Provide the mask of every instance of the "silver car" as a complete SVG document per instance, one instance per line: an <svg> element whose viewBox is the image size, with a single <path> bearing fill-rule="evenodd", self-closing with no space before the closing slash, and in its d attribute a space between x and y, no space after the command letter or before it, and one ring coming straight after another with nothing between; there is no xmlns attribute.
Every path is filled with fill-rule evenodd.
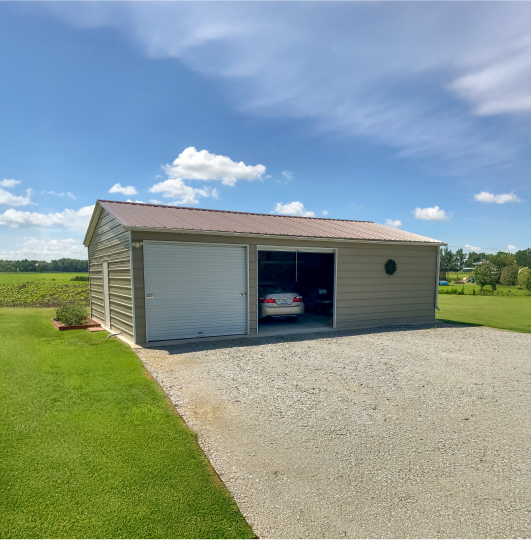
<svg viewBox="0 0 531 540"><path fill-rule="evenodd" d="M289 318L295 321L304 314L304 303L302 297L291 289L275 284L262 284L259 288L259 318L271 317L276 318Z"/></svg>

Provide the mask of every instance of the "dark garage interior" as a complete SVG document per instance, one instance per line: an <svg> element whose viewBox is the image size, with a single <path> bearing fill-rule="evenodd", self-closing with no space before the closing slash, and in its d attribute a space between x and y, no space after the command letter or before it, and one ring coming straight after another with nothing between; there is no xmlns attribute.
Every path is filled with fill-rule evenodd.
<svg viewBox="0 0 531 540"><path fill-rule="evenodd" d="M263 317L263 313L259 306L259 332L281 327L285 330L286 325L293 323L300 331L301 327L312 328L328 328L332 326L334 293L334 253L330 252L280 251L258 251L258 288L259 304L265 301L268 292L279 291L295 293L301 297L304 304L304 315L297 317L270 316Z"/></svg>

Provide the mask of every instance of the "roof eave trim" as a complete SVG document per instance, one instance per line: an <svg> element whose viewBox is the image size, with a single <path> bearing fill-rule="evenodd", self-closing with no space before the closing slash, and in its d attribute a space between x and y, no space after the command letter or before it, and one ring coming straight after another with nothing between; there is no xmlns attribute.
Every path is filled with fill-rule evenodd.
<svg viewBox="0 0 531 540"><path fill-rule="evenodd" d="M436 241L418 241L396 240L380 240L358 239L327 237L298 236L294 235L274 235L255 233L223 232L225 231L212 231L181 229L159 228L124 226L125 231L141 231L145 232L172 233L198 234L209 235L232 236L238 237L247 236L263 238L277 238L297 240L329 241L358 243L416 245L433 246L447 246L447 243Z"/></svg>
<svg viewBox="0 0 531 540"><path fill-rule="evenodd" d="M100 215L102 210L101 204L97 201L91 218L83 244L86 247L88 247L95 230Z"/></svg>

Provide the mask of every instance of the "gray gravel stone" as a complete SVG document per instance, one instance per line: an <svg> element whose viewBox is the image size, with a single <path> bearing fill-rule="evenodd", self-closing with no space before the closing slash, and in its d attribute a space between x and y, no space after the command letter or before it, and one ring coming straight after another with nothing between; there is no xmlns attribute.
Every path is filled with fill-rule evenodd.
<svg viewBox="0 0 531 540"><path fill-rule="evenodd" d="M210 342L136 351L148 369L159 382L189 426L197 432L201 446L258 536L273 538L489 538L530 537L531 528L531 336L483 328L444 326L427 329L381 329L369 332L308 335Z"/></svg>

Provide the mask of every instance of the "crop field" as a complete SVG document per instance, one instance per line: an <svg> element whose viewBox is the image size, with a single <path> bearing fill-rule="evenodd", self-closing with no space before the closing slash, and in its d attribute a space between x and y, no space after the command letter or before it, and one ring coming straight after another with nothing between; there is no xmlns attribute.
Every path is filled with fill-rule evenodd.
<svg viewBox="0 0 531 540"><path fill-rule="evenodd" d="M0 284L5 283L15 283L39 281L46 281L69 282L77 276L81 276L88 277L89 273L79 272L44 273L30 272L22 273L14 273L0 272Z"/></svg>
<svg viewBox="0 0 531 540"><path fill-rule="evenodd" d="M89 297L89 281L71 281L74 277L89 274L77 273L52 273L48 274L42 273L20 273L14 274L0 273L0 307L56 307L60 301L73 299L88 303Z"/></svg>

